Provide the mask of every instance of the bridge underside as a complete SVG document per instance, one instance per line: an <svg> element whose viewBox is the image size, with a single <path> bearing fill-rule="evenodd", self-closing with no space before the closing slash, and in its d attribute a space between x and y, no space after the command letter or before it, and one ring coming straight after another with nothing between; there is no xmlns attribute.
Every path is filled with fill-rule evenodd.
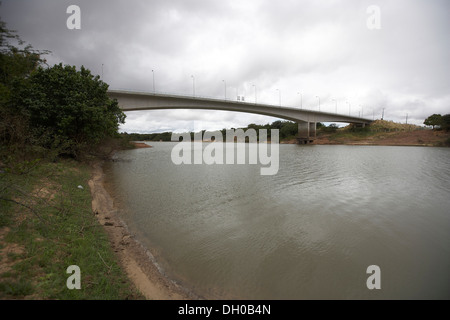
<svg viewBox="0 0 450 320"><path fill-rule="evenodd" d="M316 124L319 122L341 122L358 124L363 126L373 121L362 118L330 113L295 108L261 104L246 103L235 101L181 96L133 92L127 91L109 90L108 95L112 98L117 100L119 105L123 111L151 110L166 109L196 109L217 110L241 112L251 113L264 115L293 121L298 123L298 142L303 144L313 142L316 137Z"/></svg>

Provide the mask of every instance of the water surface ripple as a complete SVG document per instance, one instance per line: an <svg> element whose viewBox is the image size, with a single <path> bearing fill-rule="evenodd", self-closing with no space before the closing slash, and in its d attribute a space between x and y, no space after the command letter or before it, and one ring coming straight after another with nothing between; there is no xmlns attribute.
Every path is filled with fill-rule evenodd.
<svg viewBox="0 0 450 320"><path fill-rule="evenodd" d="M120 160L105 166L109 186L123 208L123 218L142 243L152 249L167 274L206 297L253 299L450 299L450 149L440 148L363 146L314 146L280 145L280 167L277 175L260 176L260 165L173 165L169 155L175 143L154 143L153 148L124 151L116 155ZM368 265L378 265L381 270L381 290L369 290L366 285Z"/></svg>

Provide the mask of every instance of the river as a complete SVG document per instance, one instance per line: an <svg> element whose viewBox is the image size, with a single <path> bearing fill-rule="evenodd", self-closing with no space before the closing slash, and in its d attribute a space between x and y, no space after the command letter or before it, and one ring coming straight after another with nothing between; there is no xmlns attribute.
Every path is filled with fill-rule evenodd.
<svg viewBox="0 0 450 320"><path fill-rule="evenodd" d="M171 152L176 143L155 141L150 148L121 151L116 154L117 161L107 163L104 168L108 187L120 209L120 216L143 245L149 248L166 274L202 297L222 299L450 299L450 149L426 147L279 145L279 169L276 175L260 175L260 164L215 164L175 165L171 160ZM369 289L367 282L369 278L381 288ZM373 265L380 268L374 273L367 268ZM225 144L226 148L233 148L233 144Z"/></svg>

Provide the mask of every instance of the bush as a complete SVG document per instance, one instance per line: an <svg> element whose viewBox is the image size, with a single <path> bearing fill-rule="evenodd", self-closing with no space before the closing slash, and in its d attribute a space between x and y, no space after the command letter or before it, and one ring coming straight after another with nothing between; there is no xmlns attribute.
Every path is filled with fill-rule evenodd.
<svg viewBox="0 0 450 320"><path fill-rule="evenodd" d="M16 82L12 95L12 106L17 108L24 118L28 120L32 134L33 144L42 146L49 149L58 150L60 154L66 154L77 157L86 149L97 145L103 138L116 136L119 124L124 123L125 115L120 109L116 100L110 99L107 95L108 85L92 75L89 70L82 67L78 72L74 66L64 66L60 64L46 69L40 67L25 81Z"/></svg>
<svg viewBox="0 0 450 320"><path fill-rule="evenodd" d="M443 130L450 131L450 114L445 114L447 115L442 116L441 121L441 127Z"/></svg>
<svg viewBox="0 0 450 320"><path fill-rule="evenodd" d="M428 126L432 126L434 130L435 128L435 126L441 126L442 122L442 116L439 114L434 114L428 117L428 118L424 120L424 124Z"/></svg>

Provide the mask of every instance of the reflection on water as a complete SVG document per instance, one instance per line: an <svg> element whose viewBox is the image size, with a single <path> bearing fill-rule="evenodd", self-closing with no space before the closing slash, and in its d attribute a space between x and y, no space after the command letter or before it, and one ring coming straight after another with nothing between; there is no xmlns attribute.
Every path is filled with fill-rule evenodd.
<svg viewBox="0 0 450 320"><path fill-rule="evenodd" d="M173 165L169 155L175 143L154 143L152 148L119 152L118 158L131 160L109 163L105 168L111 190L124 207L123 218L142 243L152 249L167 274L206 297L256 299L380 299L450 298L450 150L442 148L359 146L314 146L280 145L280 162L278 174L271 176L260 176L260 165ZM381 290L368 290L366 268L377 264L381 270Z"/></svg>

